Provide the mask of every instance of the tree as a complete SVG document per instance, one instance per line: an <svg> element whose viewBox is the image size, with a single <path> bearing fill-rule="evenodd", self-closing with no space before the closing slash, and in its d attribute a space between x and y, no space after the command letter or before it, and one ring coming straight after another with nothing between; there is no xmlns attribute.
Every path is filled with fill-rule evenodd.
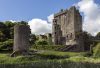
<svg viewBox="0 0 100 68"><path fill-rule="evenodd" d="M83 33L84 45L85 50L89 51L90 49L90 45L93 44L93 36L87 32L85 30Z"/></svg>
<svg viewBox="0 0 100 68"><path fill-rule="evenodd" d="M34 45L37 39L35 34L31 34L30 37L30 42L33 46Z"/></svg>
<svg viewBox="0 0 100 68"><path fill-rule="evenodd" d="M6 30L7 34L6 32L6 37L9 39L13 39L14 35L14 25L17 23L12 23L11 21L7 21L3 23L5 24L7 29Z"/></svg>
<svg viewBox="0 0 100 68"><path fill-rule="evenodd" d="M36 43L36 45L41 45L43 49L44 48L45 50L45 45L48 45L48 42L44 40L38 40Z"/></svg>
<svg viewBox="0 0 100 68"><path fill-rule="evenodd" d="M29 24L25 21L20 21L22 22L17 22L17 24L27 25Z"/></svg>
<svg viewBox="0 0 100 68"><path fill-rule="evenodd" d="M11 21L5 21L4 24L9 28L13 27L16 23L12 23Z"/></svg>
<svg viewBox="0 0 100 68"><path fill-rule="evenodd" d="M46 45L48 44L47 41L44 40L40 40L36 42L38 46L39 45L43 45L41 46Z"/></svg>
<svg viewBox="0 0 100 68"><path fill-rule="evenodd" d="M2 31L0 31L0 42L3 42L4 40L4 33L3 35Z"/></svg>
<svg viewBox="0 0 100 68"><path fill-rule="evenodd" d="M6 25L2 22L0 22L0 40L1 38L0 42L1 40L2 42L6 40L7 38L5 34L7 33L7 32L6 28L7 29Z"/></svg>
<svg viewBox="0 0 100 68"><path fill-rule="evenodd" d="M99 31L95 37L96 40L100 40L100 33Z"/></svg>
<svg viewBox="0 0 100 68"><path fill-rule="evenodd" d="M94 57L100 57L100 44L99 42L96 46L96 47L93 48L93 53Z"/></svg>
<svg viewBox="0 0 100 68"><path fill-rule="evenodd" d="M98 32L96 36L100 36L100 32Z"/></svg>

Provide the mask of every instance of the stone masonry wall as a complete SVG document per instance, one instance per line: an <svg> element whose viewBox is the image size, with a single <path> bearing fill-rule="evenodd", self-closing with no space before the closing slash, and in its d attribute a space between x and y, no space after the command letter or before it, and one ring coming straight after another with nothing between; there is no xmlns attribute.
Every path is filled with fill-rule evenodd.
<svg viewBox="0 0 100 68"><path fill-rule="evenodd" d="M14 44L13 51L25 52L23 51L27 52L29 48L30 43L29 45L30 30L29 26L25 25L20 25L18 24L14 26Z"/></svg>

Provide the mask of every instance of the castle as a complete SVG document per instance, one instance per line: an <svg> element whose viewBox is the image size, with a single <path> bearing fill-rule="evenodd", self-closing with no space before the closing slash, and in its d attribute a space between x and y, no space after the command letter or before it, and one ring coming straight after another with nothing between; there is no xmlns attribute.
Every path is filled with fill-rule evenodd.
<svg viewBox="0 0 100 68"><path fill-rule="evenodd" d="M58 13L55 14L54 17L53 23L52 26L53 24L52 29L52 40L55 45L66 45L66 46L65 50L68 51L84 51L84 43L82 33L82 16L80 14L78 8L77 10L75 6L72 6L70 9L66 10L62 10Z"/></svg>

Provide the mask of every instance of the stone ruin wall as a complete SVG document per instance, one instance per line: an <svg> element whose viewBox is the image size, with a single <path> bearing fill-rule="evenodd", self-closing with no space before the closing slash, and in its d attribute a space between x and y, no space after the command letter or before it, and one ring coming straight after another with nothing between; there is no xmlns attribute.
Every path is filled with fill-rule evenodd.
<svg viewBox="0 0 100 68"><path fill-rule="evenodd" d="M14 44L13 51L26 52L28 52L30 43L29 42L30 33L30 29L28 25L22 25L18 24L14 26Z"/></svg>

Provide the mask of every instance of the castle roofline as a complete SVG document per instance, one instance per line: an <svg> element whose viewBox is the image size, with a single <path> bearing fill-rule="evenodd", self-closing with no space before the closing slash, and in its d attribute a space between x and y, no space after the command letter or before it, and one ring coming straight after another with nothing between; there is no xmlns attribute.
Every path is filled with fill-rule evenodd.
<svg viewBox="0 0 100 68"><path fill-rule="evenodd" d="M55 14L54 13L54 17L56 17L68 12L68 11L73 10L77 10L77 11L79 10L75 8L77 7L74 6L70 7L70 8L65 10L63 9L59 10L61 11Z"/></svg>
<svg viewBox="0 0 100 68"><path fill-rule="evenodd" d="M59 10L61 11L55 14L54 13L54 17L61 15L68 12L67 8L66 10Z"/></svg>

